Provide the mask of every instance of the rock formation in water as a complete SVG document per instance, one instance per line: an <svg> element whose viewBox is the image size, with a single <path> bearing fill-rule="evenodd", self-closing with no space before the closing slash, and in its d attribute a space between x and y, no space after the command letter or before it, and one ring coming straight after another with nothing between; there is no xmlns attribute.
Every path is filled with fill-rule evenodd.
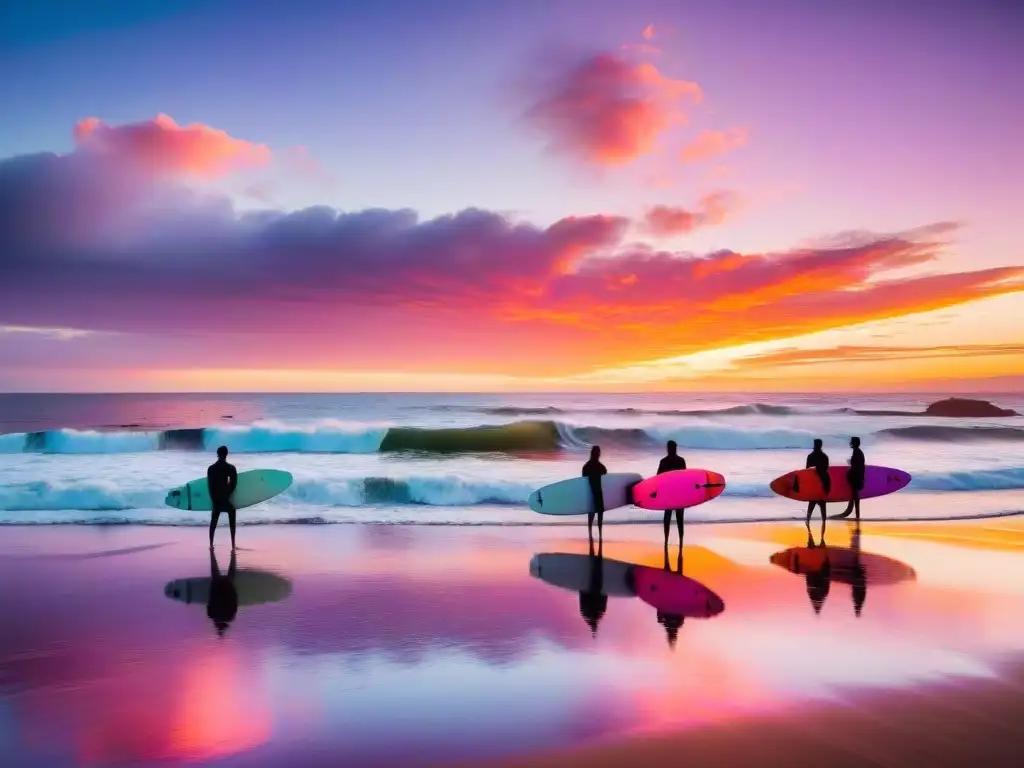
<svg viewBox="0 0 1024 768"><path fill-rule="evenodd" d="M964 418L1011 417L1021 415L1012 410L1001 408L988 401L972 399L952 397L930 404L925 411L924 415L941 417Z"/></svg>

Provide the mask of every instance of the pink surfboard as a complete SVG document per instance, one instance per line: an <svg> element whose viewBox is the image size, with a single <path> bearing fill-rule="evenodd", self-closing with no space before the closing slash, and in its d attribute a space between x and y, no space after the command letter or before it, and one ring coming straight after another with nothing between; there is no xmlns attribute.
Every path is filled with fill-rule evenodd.
<svg viewBox="0 0 1024 768"><path fill-rule="evenodd" d="M852 492L848 478L849 466L830 466L828 474L831 480L831 486L829 494L825 496L820 478L814 469L794 470L771 481L770 487L773 492L784 497L800 501L808 501L845 502L851 500ZM906 487L911 482L911 474L898 469L868 464L865 468L865 483L860 495L860 499L870 499L896 492Z"/></svg>
<svg viewBox="0 0 1024 768"><path fill-rule="evenodd" d="M633 489L633 503L640 508L651 510L667 510L693 507L718 497L725 490L725 480L722 474L702 469L686 469L672 471L650 477L636 484Z"/></svg>
<svg viewBox="0 0 1024 768"><path fill-rule="evenodd" d="M709 618L720 614L725 608L724 601L714 592L694 579L662 569L638 565L635 569L633 577L635 591L642 600L662 613L681 616L688 618Z"/></svg>

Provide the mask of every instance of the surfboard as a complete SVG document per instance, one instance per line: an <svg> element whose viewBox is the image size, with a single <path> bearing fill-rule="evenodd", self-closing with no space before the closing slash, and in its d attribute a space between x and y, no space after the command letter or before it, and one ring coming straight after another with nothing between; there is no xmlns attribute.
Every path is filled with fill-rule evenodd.
<svg viewBox="0 0 1024 768"><path fill-rule="evenodd" d="M912 567L900 561L881 555L843 547L820 546L816 547L794 547L772 555L770 560L772 564L799 575L816 574L828 568L830 580L840 583L851 584L860 581L870 585L885 586L916 579L916 573Z"/></svg>
<svg viewBox="0 0 1024 768"><path fill-rule="evenodd" d="M590 513L593 509L593 498L588 479L584 477L576 477L547 485L531 493L528 499L529 507L535 512L552 515L578 515ZM605 507L606 511L631 504L630 489L644 478L638 473L609 473L601 477Z"/></svg>
<svg viewBox="0 0 1024 768"><path fill-rule="evenodd" d="M718 497L725 490L725 480L722 474L702 469L685 469L671 471L645 479L633 488L633 502L636 506L650 510L662 510L694 507Z"/></svg>
<svg viewBox="0 0 1024 768"><path fill-rule="evenodd" d="M717 594L701 583L689 577L662 569L637 565L633 574L635 592L643 601L662 613L690 618L710 618L723 612L725 608L724 602Z"/></svg>
<svg viewBox="0 0 1024 768"><path fill-rule="evenodd" d="M631 564L607 558L592 558L588 555L573 553L537 553L530 560L530 575L554 586L574 592L590 592L592 585L592 571L599 559L601 567L600 593L610 597L636 597L631 585L631 570L635 567Z"/></svg>
<svg viewBox="0 0 1024 768"><path fill-rule="evenodd" d="M783 497L805 502L822 500L828 502L846 502L853 498L847 475L849 466L830 466L831 488L829 494L825 496L820 477L814 469L793 470L771 481L770 487L773 492ZM903 489L911 482L911 474L898 469L868 464L865 468L865 483L860 495L861 500L883 496Z"/></svg>
<svg viewBox="0 0 1024 768"><path fill-rule="evenodd" d="M236 509L252 506L274 497L286 490L293 482L292 474L286 471L271 469L255 469L238 473L238 483L231 499ZM168 506L183 510L212 511L212 506L206 477L189 482L168 492L164 503Z"/></svg>
<svg viewBox="0 0 1024 768"><path fill-rule="evenodd" d="M232 582L236 591L239 606L249 606L280 601L290 596L292 591L292 583L287 579L273 572L250 569L237 569ZM188 604L200 604L205 606L209 602L210 589L212 581L211 577L194 577L173 580L164 587L165 597Z"/></svg>

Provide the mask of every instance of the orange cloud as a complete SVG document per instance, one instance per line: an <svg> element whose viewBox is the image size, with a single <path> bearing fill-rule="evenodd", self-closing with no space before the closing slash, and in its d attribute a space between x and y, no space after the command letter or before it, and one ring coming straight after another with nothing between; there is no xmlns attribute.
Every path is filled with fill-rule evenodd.
<svg viewBox="0 0 1024 768"><path fill-rule="evenodd" d="M226 132L198 123L180 127L169 115L161 114L151 120L117 126L108 126L95 117L84 118L74 126L74 136L77 146L84 151L102 154L130 166L144 169L155 176L189 176L208 178L220 176L240 168L266 166L273 157L267 146L233 138Z"/></svg>
<svg viewBox="0 0 1024 768"><path fill-rule="evenodd" d="M569 324L601 336L601 348L588 358L612 365L805 334L952 306L985 297L1024 291L1024 267L1010 267L880 281L886 271L933 262L941 251L941 244L927 238L945 231L947 224L890 237L847 236L846 240L827 247L772 254L748 255L725 251L702 257L643 250L582 262L575 271L550 285L541 301L504 306L511 319L541 321L550 325Z"/></svg>
<svg viewBox="0 0 1024 768"><path fill-rule="evenodd" d="M725 130L704 130L692 141L683 147L680 153L680 159L684 162L695 162L722 155L746 145L749 133L744 127L733 127Z"/></svg>
<svg viewBox="0 0 1024 768"><path fill-rule="evenodd" d="M648 24L644 29L642 33L643 37L647 40L652 40L655 34L655 28L654 24Z"/></svg>
<svg viewBox="0 0 1024 768"><path fill-rule="evenodd" d="M611 53L602 53L588 58L559 73L544 86L542 95L527 112L527 118L549 136L552 148L587 162L602 165L625 164L651 152L660 136L674 123L687 120L680 104L685 101L699 102L704 94L697 83L669 77L649 62L633 62Z"/></svg>
<svg viewBox="0 0 1024 768"><path fill-rule="evenodd" d="M1024 344L978 344L974 345L904 346L869 346L843 345L826 349L801 349L791 348L769 353L745 357L737 361L738 365L755 367L800 366L830 364L840 361L844 363L938 359L974 357L1002 357L1007 356L1024 358Z"/></svg>
<svg viewBox="0 0 1024 768"><path fill-rule="evenodd" d="M701 197L695 210L665 205L657 205L649 209L645 215L646 228L655 237L670 237L686 234L700 227L721 223L726 217L729 211L734 208L738 199L737 194L730 192L717 192Z"/></svg>
<svg viewBox="0 0 1024 768"><path fill-rule="evenodd" d="M563 376L751 342L772 340L961 304L979 298L1024 291L1024 266L893 279L891 270L935 264L956 226L946 222L893 235L850 233L810 246L777 253L741 253L727 249L701 256L628 243L625 236L639 226L677 233L695 225L694 213L662 206L640 221L609 215L573 216L543 227L480 208L421 220L414 211L376 209L342 213L325 206L240 216L225 199L212 195L184 197L143 174L116 194L123 165L89 150L68 155L39 155L0 165L0 226L7 246L0 261L0 326L119 332L115 343L99 333L61 342L60 364L70 369L280 368L420 372L542 377ZM0 353L8 370L55 366L52 342L2 333ZM701 225L719 220L735 206L728 192L703 197L696 209ZM118 129L85 128L85 133L122 151L141 151ZM267 358L266 333L286 341ZM233 291L223 290L223 275L232 274Z"/></svg>

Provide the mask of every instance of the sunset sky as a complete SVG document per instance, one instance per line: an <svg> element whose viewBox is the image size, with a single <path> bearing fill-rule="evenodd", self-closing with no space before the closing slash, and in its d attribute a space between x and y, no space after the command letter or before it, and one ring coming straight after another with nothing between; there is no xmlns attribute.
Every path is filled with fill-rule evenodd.
<svg viewBox="0 0 1024 768"><path fill-rule="evenodd" d="M433 390L1020 390L1024 383L1024 269L1020 208L1024 195L1023 4L1004 0L777 0L637 0L289 2L103 0L89 4L39 0L0 10L0 360L0 391Z"/></svg>

